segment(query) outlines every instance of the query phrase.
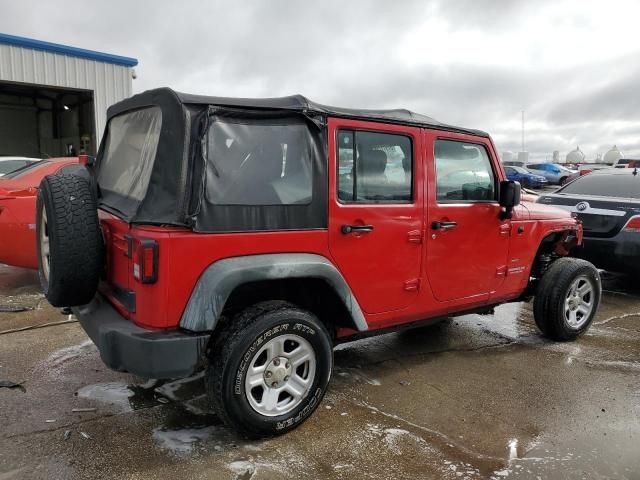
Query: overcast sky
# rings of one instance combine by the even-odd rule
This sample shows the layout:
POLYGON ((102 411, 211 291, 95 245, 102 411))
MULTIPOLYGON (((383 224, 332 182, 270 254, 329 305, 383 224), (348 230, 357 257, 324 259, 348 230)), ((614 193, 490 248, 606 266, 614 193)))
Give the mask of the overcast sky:
POLYGON ((444 0, 438 1, 301 1, 267 0, 201 1, 58 1, 0 0, 0 31, 60 43, 138 58, 134 91, 167 85, 182 91, 225 96, 274 96, 301 93, 320 103, 363 108, 405 107, 448 123, 490 131, 500 151, 521 149, 521 110, 525 109, 526 147, 537 158, 545 158, 557 149, 564 155, 579 144, 589 159, 607 151, 614 143, 628 156, 640 156, 640 1, 539 0, 535 1, 444 0))

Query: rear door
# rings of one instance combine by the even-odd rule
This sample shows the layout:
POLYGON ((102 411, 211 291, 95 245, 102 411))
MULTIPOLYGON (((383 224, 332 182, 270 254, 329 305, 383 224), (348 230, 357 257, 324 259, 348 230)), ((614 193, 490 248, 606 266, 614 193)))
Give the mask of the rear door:
POLYGON ((332 257, 354 293, 362 309, 368 313, 380 313, 405 308, 416 300, 420 286, 423 231, 423 207, 421 147, 420 129, 394 125, 330 118, 329 123, 330 190, 329 201, 329 243, 332 257))
POLYGON ((459 303, 470 303, 480 301, 497 288, 505 278, 510 226, 510 220, 501 221, 499 217, 501 208, 498 202, 499 177, 495 153, 488 139, 427 130, 425 134, 425 155, 428 168, 427 176, 434 179, 428 194, 427 257, 427 274, 435 298, 440 301, 450 301, 463 300, 459 303))

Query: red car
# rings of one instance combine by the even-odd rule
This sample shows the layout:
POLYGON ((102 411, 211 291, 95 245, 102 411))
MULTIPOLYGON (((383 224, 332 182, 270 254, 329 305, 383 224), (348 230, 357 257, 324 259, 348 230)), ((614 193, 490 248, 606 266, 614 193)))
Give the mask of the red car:
POLYGON ((69 165, 78 164, 78 156, 69 158, 53 158, 33 163, 0 178, 0 263, 34 269, 38 268, 35 237, 36 199, 39 184, 46 175, 58 173, 69 165))
POLYGON ((498 304, 533 298, 534 319, 546 337, 563 341, 576 339, 589 328, 599 305, 601 290, 599 272, 587 261, 567 257, 582 241, 582 224, 567 211, 521 199, 519 184, 507 179, 488 133, 451 126, 404 110, 381 111, 342 109, 320 105, 299 96, 271 99, 241 99, 195 96, 157 88, 109 107, 107 128, 89 180, 76 175, 45 176, 38 192, 36 225, 42 287, 53 306, 70 306, 108 367, 149 378, 177 378, 204 366, 209 404, 225 422, 248 436, 279 435, 301 424, 321 402, 332 374, 334 344, 400 327, 472 312, 488 312, 498 304))

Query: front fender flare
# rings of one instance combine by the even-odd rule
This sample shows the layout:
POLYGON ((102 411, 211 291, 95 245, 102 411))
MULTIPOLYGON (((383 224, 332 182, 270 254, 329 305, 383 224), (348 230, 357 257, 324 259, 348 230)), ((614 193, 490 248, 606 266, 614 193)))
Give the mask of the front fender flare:
POLYGON ((236 287, 249 282, 297 278, 317 278, 325 280, 334 290, 340 298, 349 312, 358 331, 366 331, 368 327, 361 309, 346 281, 334 265, 327 259, 320 255, 300 253, 282 253, 233 257, 220 260, 213 263, 203 272, 195 286, 180 322, 182 328, 194 332, 213 331, 229 296, 236 287))

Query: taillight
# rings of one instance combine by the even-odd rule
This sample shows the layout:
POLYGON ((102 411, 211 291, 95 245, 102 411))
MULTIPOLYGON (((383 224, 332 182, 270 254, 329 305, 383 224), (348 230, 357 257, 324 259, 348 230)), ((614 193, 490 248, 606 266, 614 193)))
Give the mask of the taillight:
POLYGON ((627 232, 640 232, 640 216, 633 216, 635 217, 631 217, 624 227, 623 230, 627 232))
POLYGON ((151 284, 156 282, 158 277, 158 245, 156 240, 132 238, 133 262, 133 274, 134 278, 144 284, 151 284))

